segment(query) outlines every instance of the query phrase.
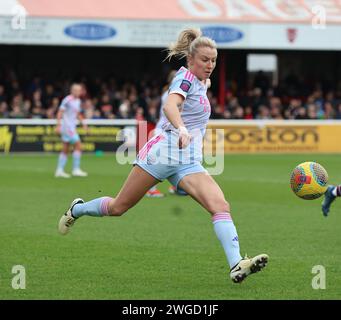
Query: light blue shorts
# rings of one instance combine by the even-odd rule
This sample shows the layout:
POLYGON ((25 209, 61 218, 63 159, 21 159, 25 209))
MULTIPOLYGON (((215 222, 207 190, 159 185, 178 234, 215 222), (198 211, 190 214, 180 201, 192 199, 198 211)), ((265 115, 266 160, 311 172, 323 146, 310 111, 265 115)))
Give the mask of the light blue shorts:
POLYGON ((71 135, 66 133, 62 133, 61 138, 63 142, 67 143, 74 144, 79 141, 80 141, 80 138, 78 133, 75 133, 71 135))
POLYGON ((177 143, 179 137, 172 132, 163 132, 160 134, 155 136, 146 143, 139 153, 133 165, 137 165, 147 172, 155 178, 160 181, 167 179, 171 184, 175 186, 180 194, 186 194, 185 191, 178 187, 179 182, 186 176, 193 173, 208 172, 201 164, 201 155, 199 156, 200 151, 194 150, 195 146, 191 144, 185 149, 179 149, 177 143))

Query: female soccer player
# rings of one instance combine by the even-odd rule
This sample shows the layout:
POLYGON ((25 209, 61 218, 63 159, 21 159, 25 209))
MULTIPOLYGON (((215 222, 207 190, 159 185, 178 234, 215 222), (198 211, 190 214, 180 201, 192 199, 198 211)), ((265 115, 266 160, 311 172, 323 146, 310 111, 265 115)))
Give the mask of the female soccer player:
POLYGON ((209 78, 216 66, 217 54, 216 44, 212 39, 202 36, 200 30, 194 29, 185 29, 180 34, 176 43, 170 46, 168 57, 187 57, 187 68, 181 67, 172 81, 166 103, 163 109, 168 120, 164 125, 162 133, 149 140, 139 153, 134 167, 116 198, 106 197, 98 198, 85 203, 79 198, 73 200, 68 210, 61 218, 59 224, 59 233, 64 234, 68 233, 75 221, 84 215, 100 217, 105 216, 120 216, 137 203, 149 189, 160 181, 167 179, 178 188, 182 189, 201 205, 211 214, 214 230, 224 249, 230 268, 230 276, 233 282, 241 282, 250 274, 261 270, 268 263, 268 257, 265 253, 252 258, 242 258, 240 254, 238 235, 230 214, 230 207, 221 189, 201 164, 202 158, 202 140, 210 115, 210 106, 206 94, 206 87, 200 82, 209 78))
MULTIPOLYGON (((72 176, 84 177, 88 174, 80 169, 81 151, 81 145, 80 138, 76 130, 77 123, 77 119, 80 119, 81 123, 84 119, 81 110, 81 102, 80 98, 82 91, 82 85, 75 83, 71 85, 70 94, 64 98, 59 108, 57 115, 57 126, 56 130, 59 135, 60 133, 63 144, 63 148, 59 156, 57 168, 55 173, 55 177, 70 178, 70 175, 64 171, 70 147, 70 145, 74 145, 73 156, 73 165, 72 176)), ((87 129, 87 125, 83 124, 84 129, 87 129)))

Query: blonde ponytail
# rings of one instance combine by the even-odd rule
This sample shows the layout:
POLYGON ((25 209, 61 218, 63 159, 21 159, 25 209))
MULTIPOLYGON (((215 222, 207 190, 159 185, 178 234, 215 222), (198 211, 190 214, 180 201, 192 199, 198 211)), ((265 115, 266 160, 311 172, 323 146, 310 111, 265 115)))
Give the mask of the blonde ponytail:
POLYGON ((176 57, 180 59, 181 59, 188 56, 190 49, 191 44, 194 40, 202 35, 202 33, 200 29, 191 28, 187 28, 182 31, 179 35, 176 43, 171 44, 168 49, 168 54, 166 58, 170 60, 172 57, 176 57))
POLYGON ((186 57, 190 55, 194 55, 199 47, 206 46, 215 49, 217 48, 215 41, 210 38, 203 36, 200 29, 192 28, 187 28, 182 31, 179 35, 177 42, 170 45, 168 49, 168 54, 165 60, 171 60, 172 57, 175 57, 181 59, 186 57))

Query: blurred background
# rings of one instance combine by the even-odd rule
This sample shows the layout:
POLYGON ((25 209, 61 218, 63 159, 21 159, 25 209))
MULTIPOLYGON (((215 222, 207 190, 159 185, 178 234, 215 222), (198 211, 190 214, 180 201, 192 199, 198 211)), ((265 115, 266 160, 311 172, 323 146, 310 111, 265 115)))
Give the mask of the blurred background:
POLYGON ((180 63, 162 62, 166 55, 163 49, 174 40, 184 26, 194 26, 202 28, 204 34, 215 39, 220 49, 217 67, 212 79, 213 84, 209 94, 213 111, 212 118, 229 119, 341 119, 341 82, 339 76, 341 69, 341 40, 338 32, 341 20, 341 5, 336 1, 282 1, 278 2, 252 1, 185 0, 147 1, 87 0, 59 1, 55 3, 39 0, 31 1, 27 0, 15 1, 1 0, 0 8, 0 118, 54 118, 61 98, 67 94, 71 81, 80 81, 85 85, 84 106, 88 119, 116 119, 136 117, 138 108, 143 108, 143 117, 153 117, 159 103, 161 90, 171 69, 179 67, 180 63))
MULTIPOLYGON (((337 1, 275 1, 247 0, 243 1, 203 0, 128 0, 123 2, 116 0, 63 0, 53 3, 41 0, 2 0, 0 4, 0 119, 54 119, 62 98, 67 95, 71 82, 76 81, 83 83, 82 105, 87 119, 142 119, 155 123, 158 119, 161 95, 171 70, 179 68, 185 61, 163 61, 166 56, 165 48, 176 39, 182 28, 190 26, 200 27, 205 35, 209 36, 217 42, 219 50, 218 64, 212 78, 212 86, 208 93, 212 111, 211 119, 230 120, 302 120, 341 119, 341 39, 339 35, 341 16, 341 4, 337 1)), ((41 137, 30 138, 45 151, 59 149, 51 137, 42 141, 41 137)), ((27 145, 29 138, 19 140, 20 147, 14 147, 16 140, 16 131, 10 126, 3 133, 11 131, 13 135, 11 149, 35 149, 27 145)), ((98 147, 91 144, 85 150, 92 150, 98 147)))

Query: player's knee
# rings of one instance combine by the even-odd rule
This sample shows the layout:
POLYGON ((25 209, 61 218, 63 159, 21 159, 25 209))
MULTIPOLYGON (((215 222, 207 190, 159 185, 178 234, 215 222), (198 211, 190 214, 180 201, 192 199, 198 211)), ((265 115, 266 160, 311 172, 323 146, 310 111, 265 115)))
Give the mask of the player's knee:
POLYGON ((114 207, 110 208, 109 213, 110 216, 121 216, 128 210, 123 207, 117 206, 112 206, 114 207))
POLYGON ((128 203, 124 203, 120 202, 118 203, 115 201, 109 205, 109 208, 108 212, 110 216, 121 216, 126 212, 127 212, 130 207, 131 207, 128 203))
POLYGON ((214 214, 222 212, 230 212, 230 206, 228 202, 224 199, 223 198, 221 199, 212 199, 208 204, 208 211, 212 214, 214 214))

